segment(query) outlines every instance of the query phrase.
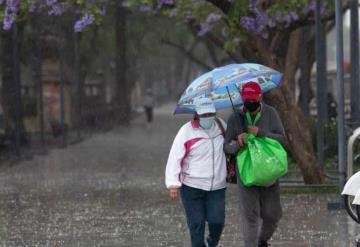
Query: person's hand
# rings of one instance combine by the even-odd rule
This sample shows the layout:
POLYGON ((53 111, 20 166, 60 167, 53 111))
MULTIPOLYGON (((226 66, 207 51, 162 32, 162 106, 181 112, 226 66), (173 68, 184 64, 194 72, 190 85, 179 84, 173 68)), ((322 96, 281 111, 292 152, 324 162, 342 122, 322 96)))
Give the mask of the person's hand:
POLYGON ((248 126, 248 132, 253 135, 256 136, 257 136, 259 129, 257 126, 248 126))
POLYGON ((176 201, 178 199, 179 189, 180 188, 173 188, 169 189, 169 191, 170 197, 172 201, 176 201))
POLYGON ((242 145, 247 144, 246 133, 241 133, 243 134, 239 134, 237 140, 240 146, 244 146, 242 145))

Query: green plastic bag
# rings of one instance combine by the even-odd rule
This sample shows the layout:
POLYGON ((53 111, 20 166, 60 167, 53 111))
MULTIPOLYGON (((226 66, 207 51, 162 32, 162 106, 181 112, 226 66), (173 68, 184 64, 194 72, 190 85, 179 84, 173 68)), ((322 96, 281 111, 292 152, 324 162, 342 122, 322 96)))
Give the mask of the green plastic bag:
MULTIPOLYGON (((287 153, 279 142, 273 139, 266 137, 256 137, 251 134, 247 134, 247 145, 239 151, 236 158, 239 174, 242 181, 245 186, 265 186, 269 184, 287 173, 288 166, 287 159, 287 153)), ((260 117, 260 116, 255 119, 255 123, 260 117)), ((252 120, 246 119, 250 121, 252 120)))

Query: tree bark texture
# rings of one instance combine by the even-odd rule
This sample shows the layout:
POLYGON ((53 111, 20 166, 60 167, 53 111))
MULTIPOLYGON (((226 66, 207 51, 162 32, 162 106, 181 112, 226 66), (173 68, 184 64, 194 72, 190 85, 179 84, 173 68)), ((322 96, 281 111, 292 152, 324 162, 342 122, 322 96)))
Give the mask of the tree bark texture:
MULTIPOLYGON (((305 117, 299 106, 296 104, 293 85, 294 85, 294 76, 299 64, 298 63, 301 32, 298 30, 291 33, 289 39, 289 44, 287 50, 285 60, 275 61, 268 56, 270 59, 265 58, 266 64, 275 69, 283 67, 284 76, 280 88, 269 93, 267 100, 270 104, 275 106, 279 113, 284 124, 288 139, 290 149, 293 157, 302 171, 303 178, 306 184, 322 183, 324 178, 321 168, 316 159, 311 140, 310 132, 305 120, 305 117), (276 63, 280 61, 280 65, 276 63)), ((268 52, 263 54, 271 54, 272 50, 268 52)), ((266 47, 261 48, 266 50, 266 47)))
POLYGON ((311 70, 314 63, 316 59, 315 56, 315 42, 312 27, 302 27, 302 34, 300 46, 299 63, 300 75, 298 83, 300 90, 299 100, 298 103, 304 113, 305 117, 310 117, 310 109, 309 104, 311 100, 314 96, 314 93, 311 87, 311 70), (311 35, 308 34, 311 33, 311 35))

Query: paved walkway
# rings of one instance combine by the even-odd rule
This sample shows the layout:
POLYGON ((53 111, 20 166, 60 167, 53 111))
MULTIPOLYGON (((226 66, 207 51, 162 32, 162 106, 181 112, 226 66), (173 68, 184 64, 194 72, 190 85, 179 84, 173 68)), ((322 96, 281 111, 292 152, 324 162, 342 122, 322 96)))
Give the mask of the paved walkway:
MULTIPOLYGON (((160 246, 173 247, 189 246, 189 239, 182 207, 179 202, 170 202, 167 191, 164 187, 164 170, 170 145, 179 127, 186 121, 188 116, 172 116, 173 105, 167 105, 156 110, 156 121, 150 126, 145 126, 143 115, 135 120, 129 128, 120 127, 106 133, 96 135, 82 142, 64 149, 55 149, 43 156, 36 156, 30 160, 23 161, 12 166, 0 166, 0 246, 97 246, 156 247, 160 246)), ((282 196, 284 215, 279 227, 272 241, 273 246, 296 247, 307 246, 352 246, 356 235, 360 232, 360 228, 347 216, 345 211, 327 211, 327 203, 335 201, 338 197, 331 194, 287 194, 282 196)), ((242 246, 241 226, 237 210, 238 200, 236 186, 229 186, 227 192, 226 217, 226 226, 220 246, 229 247, 242 246)))

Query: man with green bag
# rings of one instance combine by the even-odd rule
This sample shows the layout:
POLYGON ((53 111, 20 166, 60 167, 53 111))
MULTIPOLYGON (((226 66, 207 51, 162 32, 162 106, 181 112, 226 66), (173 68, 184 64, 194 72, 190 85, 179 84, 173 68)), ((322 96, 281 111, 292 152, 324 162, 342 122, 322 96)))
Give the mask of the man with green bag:
POLYGON ((248 82, 239 90, 244 103, 243 107, 229 117, 225 136, 224 151, 237 156, 237 168, 240 202, 240 212, 242 217, 245 247, 264 247, 269 246, 268 242, 275 231, 282 214, 278 178, 286 173, 287 169, 287 162, 286 151, 281 147, 287 143, 284 129, 276 110, 272 107, 262 102, 261 88, 257 82, 248 82))

